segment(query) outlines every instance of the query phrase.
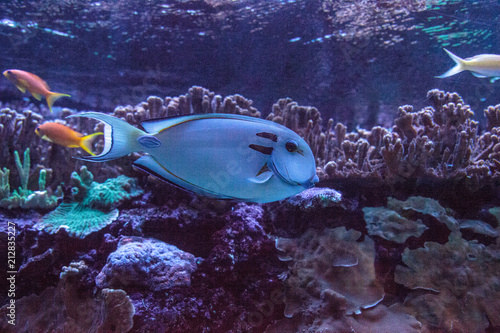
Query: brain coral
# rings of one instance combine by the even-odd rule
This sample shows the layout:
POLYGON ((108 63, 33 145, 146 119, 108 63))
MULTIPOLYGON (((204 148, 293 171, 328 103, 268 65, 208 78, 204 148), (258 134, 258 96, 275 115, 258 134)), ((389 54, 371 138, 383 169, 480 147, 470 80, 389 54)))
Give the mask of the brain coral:
POLYGON ((121 239, 118 245, 118 249, 109 256, 106 264, 96 278, 96 284, 100 287, 136 286, 145 287, 154 291, 165 290, 177 286, 189 286, 191 281, 191 274, 197 269, 197 259, 191 254, 183 251, 172 245, 156 240, 137 237, 127 237, 121 239))
POLYGON ((378 282, 375 275, 374 261, 375 257, 374 243, 369 237, 365 237, 363 242, 358 241, 361 235, 359 231, 340 228, 320 230, 310 229, 300 238, 296 239, 279 238, 276 242, 277 249, 283 251, 282 260, 289 261, 289 275, 286 281, 285 302, 285 316, 290 317, 299 313, 305 313, 314 314, 325 310, 328 315, 335 313, 359 314, 361 309, 370 308, 380 302, 384 296, 383 288, 378 282))
POLYGON ((433 242, 425 242, 425 247, 412 250, 406 249, 402 259, 406 266, 397 266, 395 274, 395 281, 412 289, 428 290, 430 292, 415 291, 406 298, 405 304, 416 318, 426 324, 428 330, 433 331, 445 328, 448 332, 482 332, 491 325, 500 327, 500 244, 486 246, 475 241, 468 241, 463 239, 459 232, 452 232, 447 243, 443 245, 433 242))

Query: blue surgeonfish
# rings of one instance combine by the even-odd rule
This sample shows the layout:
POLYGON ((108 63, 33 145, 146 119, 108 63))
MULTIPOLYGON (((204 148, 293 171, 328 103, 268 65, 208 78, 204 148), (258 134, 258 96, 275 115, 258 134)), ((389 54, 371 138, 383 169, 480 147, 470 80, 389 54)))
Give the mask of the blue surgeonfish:
POLYGON ((447 77, 452 76, 466 70, 470 71, 474 76, 482 78, 489 77, 500 77, 500 55, 492 54, 482 54, 474 56, 470 58, 463 59, 457 56, 448 50, 444 49, 456 64, 457 65, 440 76, 436 76, 436 78, 443 78, 447 77))
POLYGON ((146 131, 137 128, 118 118, 98 112, 83 112, 69 117, 85 117, 95 119, 104 123, 104 133, 105 141, 103 151, 95 156, 86 156, 81 159, 89 161, 109 161, 126 155, 133 152, 143 152, 148 153, 134 162, 135 166, 161 179, 195 193, 216 198, 262 203, 277 201, 296 194, 314 185, 318 180, 313 153, 308 145, 298 134, 283 126, 270 121, 247 116, 226 114, 213 114, 193 115, 144 121, 141 125, 146 131))

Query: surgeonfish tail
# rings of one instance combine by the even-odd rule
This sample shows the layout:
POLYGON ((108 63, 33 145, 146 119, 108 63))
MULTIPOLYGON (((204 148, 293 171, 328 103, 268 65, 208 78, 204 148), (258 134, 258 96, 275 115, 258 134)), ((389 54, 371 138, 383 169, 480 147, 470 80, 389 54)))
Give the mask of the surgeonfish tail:
POLYGON ((444 49, 451 58, 456 64, 456 66, 452 68, 443 74, 438 76, 435 77, 437 78, 443 78, 447 77, 452 76, 461 72, 466 69, 465 66, 465 61, 448 50, 444 49))
POLYGON ((47 102, 50 112, 52 112, 52 107, 55 101, 62 97, 71 97, 70 95, 61 93, 50 92, 46 97, 47 102))
POLYGON ((101 132, 97 132, 83 137, 81 138, 80 147, 88 153, 93 156, 95 156, 95 155, 92 151, 92 144, 95 138, 100 135, 101 135, 105 134, 101 132))
MULTIPOLYGON (((82 112, 66 117, 84 117, 98 120, 104 123, 104 147, 101 153, 97 155, 78 158, 83 160, 95 162, 100 162, 112 160, 129 154, 135 152, 143 150, 143 147, 138 143, 137 139, 147 133, 129 124, 125 121, 107 114, 96 112, 82 112)), ((92 134, 97 136, 97 133, 92 134)))

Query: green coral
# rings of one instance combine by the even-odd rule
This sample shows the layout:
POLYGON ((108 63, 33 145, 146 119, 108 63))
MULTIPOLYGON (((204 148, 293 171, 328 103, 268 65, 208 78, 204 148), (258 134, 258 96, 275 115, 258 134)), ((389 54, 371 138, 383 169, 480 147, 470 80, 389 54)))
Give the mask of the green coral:
POLYGON ((125 200, 141 195, 144 191, 138 187, 137 180, 123 175, 121 175, 116 178, 108 179, 103 183, 92 182, 86 195, 82 202, 83 205, 99 209, 103 209, 106 210, 115 207, 125 200))
POLYGON ((52 209, 57 206, 58 197, 49 193, 45 188, 46 180, 46 170, 40 170, 39 181, 39 191, 32 191, 28 189, 28 183, 30 167, 30 151, 28 147, 23 154, 23 162, 21 162, 19 155, 17 151, 14 152, 15 162, 19 174, 21 186, 16 190, 11 193, 9 184, 10 170, 4 167, 2 171, 0 171, 0 207, 10 209, 20 208, 27 209, 52 209))
POLYGON ((55 210, 44 216, 43 223, 36 225, 40 228, 52 233, 57 232, 60 228, 65 228, 69 235, 81 238, 83 238, 93 232, 100 230, 118 218, 119 213, 117 209, 114 209, 107 213, 102 211, 85 206, 79 203, 62 203, 55 210))
POLYGON ((52 212, 46 215, 41 222, 36 225, 39 228, 53 233, 64 227, 71 236, 83 238, 92 233, 100 230, 108 225, 118 217, 119 213, 116 208, 125 200, 141 195, 143 191, 138 185, 136 179, 130 178, 123 175, 116 178, 108 179, 103 183, 94 182, 92 173, 84 166, 82 166, 79 173, 73 172, 71 177, 73 203, 64 203, 60 205, 52 212))

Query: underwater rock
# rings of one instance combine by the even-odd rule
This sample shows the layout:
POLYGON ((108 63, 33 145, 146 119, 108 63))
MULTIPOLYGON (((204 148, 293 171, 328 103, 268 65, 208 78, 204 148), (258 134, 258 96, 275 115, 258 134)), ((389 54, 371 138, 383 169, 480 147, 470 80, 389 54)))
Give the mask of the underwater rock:
POLYGON ((286 288, 285 297, 285 317, 291 317, 297 315, 317 317, 327 317, 339 314, 353 315, 362 313, 364 309, 373 307, 383 299, 384 292, 376 277, 374 264, 375 256, 374 242, 366 235, 363 242, 357 242, 361 235, 359 231, 347 230, 343 227, 332 229, 326 229, 322 231, 310 229, 298 239, 277 238, 276 243, 276 248, 284 253, 280 254, 280 260, 289 261, 289 272, 285 284, 286 288), (303 288, 306 282, 308 288, 303 288))
POLYGON ((144 287, 154 291, 166 290, 174 287, 183 286, 189 286, 191 282, 191 274, 195 271, 200 260, 196 258, 191 254, 183 251, 172 245, 153 239, 146 239, 138 237, 122 237, 118 245, 118 249, 109 256, 106 264, 96 278, 96 283, 100 288, 109 287, 124 287, 135 286, 144 287))
MULTIPOLYGON (((48 287, 39 295, 34 294, 23 297, 15 302, 16 312, 15 326, 9 324, 5 321, 0 321, 0 331, 5 332, 124 332, 131 331, 133 325, 134 307, 130 299, 123 290, 103 289, 95 295, 91 289, 80 287, 82 275, 87 269, 85 263, 72 263, 70 268, 64 268, 57 286, 48 287)), ((8 313, 7 304, 0 309, 0 313, 4 319, 8 313)))
POLYGON ((225 281, 237 280, 236 272, 238 267, 243 265, 247 262, 257 260, 261 256, 266 254, 271 255, 269 252, 272 247, 272 241, 265 231, 261 223, 263 212, 263 208, 259 205, 238 204, 231 213, 225 216, 226 224, 223 228, 213 234, 212 239, 215 245, 203 265, 211 265, 218 275, 230 274, 223 277, 225 281))
POLYGON ((402 258, 405 266, 396 266, 395 281, 416 291, 409 294, 404 303, 411 313, 424 324, 427 331, 440 330, 467 332, 482 332, 490 326, 500 326, 500 291, 498 287, 500 272, 500 251, 499 244, 485 246, 475 241, 469 241, 462 239, 459 232, 452 232, 447 243, 443 245, 433 242, 426 242, 424 247, 413 250, 405 249, 402 258))

